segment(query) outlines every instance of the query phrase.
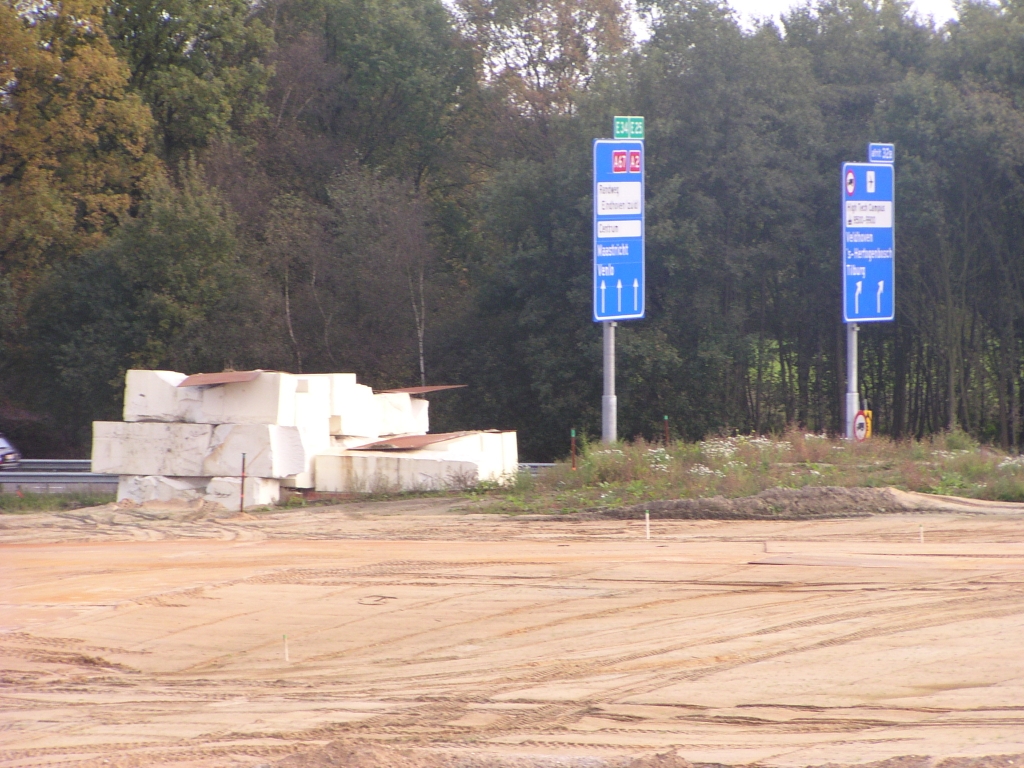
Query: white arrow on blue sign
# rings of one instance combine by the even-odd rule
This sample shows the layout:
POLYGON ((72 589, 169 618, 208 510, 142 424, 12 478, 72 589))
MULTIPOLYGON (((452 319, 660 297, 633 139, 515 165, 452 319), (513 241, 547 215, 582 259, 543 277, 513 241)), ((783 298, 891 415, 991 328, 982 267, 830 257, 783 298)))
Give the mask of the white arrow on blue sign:
POLYGON ((842 166, 842 226, 843 312, 845 323, 894 320, 895 304, 894 221, 894 168, 891 164, 871 163, 847 163, 842 166))
POLYGON ((597 139, 593 147, 594 211, 594 259, 593 320, 597 322, 644 318, 645 313, 644 202, 644 142, 637 140, 613 140, 597 139))

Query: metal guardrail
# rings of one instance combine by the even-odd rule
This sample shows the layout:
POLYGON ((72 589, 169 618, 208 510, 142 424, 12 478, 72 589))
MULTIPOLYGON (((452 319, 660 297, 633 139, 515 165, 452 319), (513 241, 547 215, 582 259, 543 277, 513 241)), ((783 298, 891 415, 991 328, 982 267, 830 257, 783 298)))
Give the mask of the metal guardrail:
POLYGON ((542 470, 554 467, 555 463, 519 463, 519 472, 527 472, 536 477, 542 470))
POLYGON ((119 479, 119 475, 105 474, 97 474, 82 472, 35 472, 13 471, 7 470, 0 473, 0 483, 8 484, 13 483, 20 483, 39 482, 43 483, 74 482, 90 484, 117 483, 119 479))
POLYGON ((117 475, 99 474, 78 471, 62 472, 22 471, 0 471, 0 492, 11 493, 19 491, 33 493, 53 493, 92 492, 97 493, 116 492, 119 478, 117 475))
POLYGON ((70 459, 22 459, 20 466, 17 471, 22 472, 91 472, 91 460, 87 459, 78 460, 70 459))
MULTIPOLYGON (((116 492, 119 476, 114 474, 94 474, 89 471, 91 463, 89 460, 67 460, 31 459, 22 461, 20 469, 0 471, 0 492, 13 492, 54 493, 82 491, 107 492, 116 492)), ((556 466, 552 463, 519 463, 519 470, 535 476, 544 470, 556 466)))

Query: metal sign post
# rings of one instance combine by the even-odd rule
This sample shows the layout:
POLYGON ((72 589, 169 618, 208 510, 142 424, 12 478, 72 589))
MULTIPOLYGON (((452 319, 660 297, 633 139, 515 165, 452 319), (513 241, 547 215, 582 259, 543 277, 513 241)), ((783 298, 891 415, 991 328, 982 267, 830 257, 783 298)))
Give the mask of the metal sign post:
POLYGON ((855 434, 855 416, 859 409, 858 374, 858 327, 856 323, 847 323, 847 384, 845 418, 845 433, 847 438, 853 438, 855 434))
POLYGON ((617 118, 615 122, 616 133, 640 134, 640 139, 618 140, 597 139, 593 145, 594 216, 593 221, 593 320, 603 324, 604 390, 602 401, 602 440, 607 443, 617 441, 617 400, 615 392, 615 329, 617 321, 645 317, 644 201, 644 167, 643 118, 617 118))
POLYGON ((617 398, 615 392, 615 333, 616 323, 609 321, 603 323, 603 358, 604 364, 602 408, 602 442, 611 443, 617 441, 617 398))
POLYGON ((845 408, 845 435, 852 440, 856 437, 855 420, 860 408, 858 385, 858 323, 893 321, 895 313, 894 168, 895 147, 890 144, 870 144, 868 148, 869 163, 847 163, 842 166, 842 223, 843 319, 847 326, 847 386, 845 408))

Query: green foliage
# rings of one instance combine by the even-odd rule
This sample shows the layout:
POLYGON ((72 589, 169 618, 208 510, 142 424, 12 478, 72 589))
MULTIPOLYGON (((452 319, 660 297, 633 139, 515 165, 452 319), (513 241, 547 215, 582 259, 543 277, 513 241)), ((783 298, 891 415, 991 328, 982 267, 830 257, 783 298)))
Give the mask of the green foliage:
POLYGON ((1024 502, 1024 478, 1016 477, 1000 477, 989 486, 989 490, 990 498, 1001 501, 1014 502, 1024 502))
POLYGON ((253 13, 247 0, 216 0, 200 3, 189 0, 132 0, 108 4, 103 28, 130 69, 132 87, 144 97, 158 123, 164 156, 176 161, 182 152, 204 146, 214 138, 223 137, 268 113, 261 97, 272 71, 263 61, 274 45, 272 32, 253 13))
POLYGON ((79 493, 45 494, 29 493, 0 493, 0 514, 13 514, 46 511, 59 511, 98 506, 115 502, 115 494, 88 493, 81 492, 79 493))
MULTIPOLYGON (((863 480, 877 484, 900 472, 907 487, 975 492, 985 482, 1013 496, 1016 479, 989 479, 976 440, 1018 449, 1024 436, 1024 89, 1019 4, 963 3, 957 23, 936 31, 900 0, 819 0, 794 7, 781 21, 743 29, 727 6, 712 0, 647 0, 639 5, 651 32, 643 42, 632 41, 622 3, 612 0, 278 0, 254 5, 242 0, 29 4, 0 4, 0 366, 6 399, 68 426, 84 445, 90 419, 117 416, 122 373, 129 365, 214 370, 227 366, 352 371, 374 386, 459 382, 471 387, 432 400, 434 430, 486 427, 516 428, 524 459, 566 455, 569 429, 599 433, 601 332, 591 321, 591 140, 608 133, 615 113, 647 116, 647 318, 617 328, 619 423, 621 434, 658 440, 667 414, 674 438, 783 433, 791 423, 815 433, 839 431, 845 371, 837 273, 839 163, 861 158, 868 140, 897 143, 898 320, 863 329, 860 392, 871 404, 876 432, 915 440, 863 480), (952 455, 945 477, 925 468, 935 450, 952 455)), ((605 455, 581 442, 584 462, 560 492, 582 499, 581 476, 613 496, 640 498, 687 466, 682 493, 746 493, 766 477, 788 486, 830 476, 836 462, 806 441, 793 442, 802 469, 774 474, 783 453, 745 444, 730 467, 683 442, 668 461, 651 446, 605 455)))
POLYGON ((38 294, 30 315, 31 346, 42 358, 36 372, 50 383, 36 395, 44 406, 64 417, 67 423, 85 428, 91 418, 117 418, 124 373, 129 367, 199 369, 219 369, 222 363, 204 343, 232 284, 241 282, 232 219, 217 194, 203 184, 197 165, 183 167, 183 186, 179 189, 162 179, 153 183, 140 217, 123 226, 106 245, 83 256, 77 263, 58 270, 38 294))
POLYGON ((961 429, 956 429, 946 433, 943 437, 947 450, 956 451, 960 451, 964 450, 973 451, 978 448, 978 441, 961 429))
POLYGON ((387 167, 418 180, 435 162, 442 145, 449 137, 460 107, 459 98, 472 90, 472 57, 454 31, 449 13, 439 0, 324 0, 326 59, 338 69, 333 87, 325 94, 325 128, 342 136, 356 146, 363 161, 372 166, 387 167))
POLYGON ((0 2, 0 195, 0 318, 0 339, 19 327, 30 295, 48 271, 79 250, 95 246, 128 217, 157 165, 150 151, 151 116, 137 96, 128 90, 128 71, 115 54, 100 25, 100 7, 86 0, 71 0, 57 5, 41 4, 24 7, 7 0, 0 2))
POLYGON ((630 38, 629 21, 624 5, 616 0, 553 0, 545 3, 532 0, 458 0, 457 7, 464 28, 478 55, 487 81, 495 86, 514 110, 544 123, 553 116, 571 114, 603 61, 623 51, 630 38))
POLYGON ((793 429, 776 438, 745 436, 706 439, 698 442, 672 442, 667 446, 641 440, 585 447, 574 472, 568 460, 561 460, 523 487, 505 486, 487 494, 497 509, 521 513, 562 512, 635 505, 646 501, 721 496, 732 498, 752 495, 772 487, 797 488, 809 486, 872 487, 895 487, 912 491, 986 499, 1019 501, 1024 499, 1024 463, 1019 456, 1001 454, 988 449, 950 450, 943 441, 896 442, 880 437, 859 444, 793 429))

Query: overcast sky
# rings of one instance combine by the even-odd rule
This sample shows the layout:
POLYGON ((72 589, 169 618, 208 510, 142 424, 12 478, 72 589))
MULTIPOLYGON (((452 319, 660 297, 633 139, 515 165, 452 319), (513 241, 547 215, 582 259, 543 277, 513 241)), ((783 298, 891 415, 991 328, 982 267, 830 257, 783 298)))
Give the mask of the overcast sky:
MULTIPOLYGON (((729 0, 730 4, 746 22, 748 16, 762 16, 771 15, 777 19, 780 13, 785 11, 795 4, 792 0, 729 0)), ((916 11, 923 16, 932 16, 938 26, 955 16, 952 0, 914 0, 913 5, 916 11)))

